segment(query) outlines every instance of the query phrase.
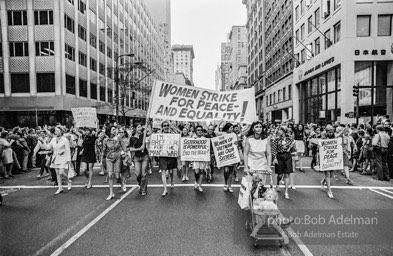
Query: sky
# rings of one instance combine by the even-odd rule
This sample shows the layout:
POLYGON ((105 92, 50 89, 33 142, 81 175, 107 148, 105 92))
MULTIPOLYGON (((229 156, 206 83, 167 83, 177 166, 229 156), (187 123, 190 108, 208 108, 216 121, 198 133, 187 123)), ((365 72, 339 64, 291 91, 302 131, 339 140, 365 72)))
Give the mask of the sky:
POLYGON ((232 26, 246 25, 246 6, 242 4, 242 0, 171 0, 171 44, 183 44, 192 45, 195 53, 193 78, 195 86, 210 89, 215 89, 215 72, 220 62, 221 52, 221 43, 226 41, 232 26))

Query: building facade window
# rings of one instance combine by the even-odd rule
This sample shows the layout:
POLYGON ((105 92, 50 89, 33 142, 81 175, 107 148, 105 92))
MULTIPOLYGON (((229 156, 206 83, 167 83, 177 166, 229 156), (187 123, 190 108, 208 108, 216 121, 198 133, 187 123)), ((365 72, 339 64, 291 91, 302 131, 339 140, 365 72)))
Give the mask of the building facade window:
POLYGON ((0 74, 0 93, 3 94, 4 94, 5 91, 4 86, 4 75, 2 74, 0 74))
POLYGON ((84 14, 86 10, 86 5, 82 0, 78 0, 78 9, 80 13, 84 14))
POLYGON ((336 10, 341 7, 341 0, 334 0, 334 10, 336 10))
POLYGON ((325 48, 323 49, 326 49, 330 47, 331 46, 330 33, 330 29, 328 30, 324 33, 325 44, 325 48))
POLYGON ((28 45, 28 43, 26 42, 11 42, 10 44, 9 42, 10 53, 10 57, 18 57, 29 56, 28 45))
POLYGON ((360 37, 366 37, 370 36, 371 19, 371 15, 358 15, 357 18, 357 36, 360 37))
POLYGON ((112 50, 108 45, 107 50, 107 56, 110 58, 112 58, 112 50))
POLYGON ((302 64, 305 63, 306 57, 306 52, 304 48, 301 52, 301 62, 302 64))
POLYGON ((79 64, 83 66, 87 67, 87 55, 79 51, 79 64))
POLYGON ((91 58, 90 59, 90 69, 94 71, 97 71, 97 61, 95 59, 91 58))
POLYGON ((64 24, 66 29, 73 33, 74 33, 74 20, 68 16, 66 15, 64 15, 64 24))
POLYGON ((38 56, 53 56, 55 55, 54 48, 54 42, 36 42, 35 45, 35 55, 38 56))
POLYGON ((91 99, 95 99, 96 101, 97 97, 97 84, 93 83, 90 83, 90 97, 91 99))
POLYGON ((8 11, 8 25, 10 26, 14 26, 27 25, 27 12, 25 11, 8 11))
POLYGON ((392 34, 392 19, 393 15, 391 14, 389 15, 378 15, 378 36, 391 36, 392 34))
POLYGON ((318 8, 314 13, 314 25, 317 27, 319 27, 320 21, 320 9, 318 8))
POLYGON ((283 101, 287 100, 286 99, 286 89, 284 86, 283 91, 283 101))
POLYGON ((79 96, 82 97, 87 97, 87 81, 82 79, 79 79, 79 96))
POLYGON ((341 23, 339 22, 335 24, 334 27, 334 43, 336 43, 340 41, 341 37, 341 23))
POLYGON ((86 41, 87 40, 86 29, 80 25, 78 25, 78 34, 79 38, 80 38, 84 41, 86 41))
POLYGON ((34 11, 34 19, 35 25, 53 25, 53 11, 49 10, 44 10, 46 11, 34 11))
POLYGON ((319 37, 314 41, 315 43, 315 47, 314 54, 317 55, 320 53, 320 39, 319 37))
POLYGON ((72 61, 75 61, 75 49, 72 47, 66 44, 65 45, 65 58, 66 58, 72 61))
POLYGON ((302 42, 305 38, 305 24, 302 24, 300 30, 300 39, 302 42))
POLYGON ((66 93, 75 95, 75 77, 73 76, 67 75, 66 73, 66 93))
POLYGON ((91 23, 96 24, 97 22, 97 16, 95 12, 93 10, 89 9, 89 16, 90 22, 93 22, 91 23))
POLYGON ((99 72, 101 75, 105 75, 105 65, 101 63, 99 63, 99 72))
POLYGON ((95 48, 97 47, 96 44, 97 44, 97 40, 96 36, 90 33, 90 40, 89 41, 91 46, 95 48))
POLYGON ((105 54, 105 44, 101 41, 99 41, 99 51, 104 54, 105 54))
POLYGON ((313 30, 313 26, 312 21, 313 23, 312 18, 314 17, 310 16, 308 19, 308 34, 310 34, 313 30))
POLYGON ((14 93, 28 93, 30 92, 30 88, 29 73, 23 73, 18 74, 14 73, 15 74, 11 73, 11 92, 14 93))
POLYGON ((100 97, 99 100, 103 102, 107 101, 106 100, 106 97, 105 86, 100 86, 99 89, 99 93, 100 97))
POLYGON ((113 103, 113 90, 108 88, 107 91, 107 95, 108 103, 113 103))
POLYGON ((295 11, 295 21, 298 21, 299 19, 299 6, 296 6, 295 11))
POLYGON ((289 85, 288 88, 288 99, 290 100, 292 97, 292 92, 291 85, 289 85))
POLYGON ((37 92, 55 92, 55 74, 53 73, 38 73, 36 74, 37 92))

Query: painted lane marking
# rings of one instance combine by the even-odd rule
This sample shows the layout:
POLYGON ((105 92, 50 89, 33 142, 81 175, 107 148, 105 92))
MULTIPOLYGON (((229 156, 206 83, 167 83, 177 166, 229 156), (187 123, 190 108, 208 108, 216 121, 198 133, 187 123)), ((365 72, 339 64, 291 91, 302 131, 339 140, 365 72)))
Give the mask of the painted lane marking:
POLYGON ((387 194, 385 194, 381 192, 376 190, 377 189, 372 189, 370 188, 369 190, 384 196, 389 198, 392 199, 393 199, 393 196, 391 196, 387 194))
POLYGON ((387 193, 393 194, 393 191, 391 191, 387 189, 380 189, 387 193))
MULTIPOLYGON (((367 186, 331 186, 332 189, 345 189, 354 190, 373 189, 388 190, 392 190, 393 187, 389 187, 367 186)), ((0 189, 48 189, 52 188, 53 189, 57 189, 57 186, 45 185, 30 186, 24 185, 17 185, 15 186, 0 186, 0 189)), ((320 188, 320 185, 296 185, 296 188, 313 189, 320 188)), ((202 187, 214 187, 221 188, 225 184, 202 184, 202 187)), ((177 187, 194 187, 194 184, 184 184, 181 183, 177 184, 173 184, 177 187)), ((160 188, 164 186, 161 184, 152 184, 147 187, 154 188, 160 188)), ((108 188, 109 185, 94 185, 93 188, 108 188)), ((84 185, 72 185, 72 188, 84 188, 84 185)), ((126 185, 126 187, 131 188, 138 187, 137 185, 126 185)), ((241 184, 233 184, 232 187, 239 188, 241 184)), ((121 186, 116 184, 114 187, 119 187, 121 186)), ((284 188, 284 185, 280 185, 280 188, 284 188)))
MULTIPOLYGON (((313 255, 307 247, 301 240, 298 236, 295 235, 291 236, 291 237, 297 245, 302 252, 303 252, 305 256, 313 256, 313 255)), ((287 228, 288 233, 292 234, 296 234, 294 230, 290 227, 287 228)))
POLYGON ((127 192, 118 199, 112 204, 104 211, 92 221, 71 238, 54 252, 50 256, 55 256, 59 255, 67 248, 72 244, 86 232, 92 227, 115 207, 126 197, 133 192, 136 188, 137 187, 133 187, 132 189, 127 192))

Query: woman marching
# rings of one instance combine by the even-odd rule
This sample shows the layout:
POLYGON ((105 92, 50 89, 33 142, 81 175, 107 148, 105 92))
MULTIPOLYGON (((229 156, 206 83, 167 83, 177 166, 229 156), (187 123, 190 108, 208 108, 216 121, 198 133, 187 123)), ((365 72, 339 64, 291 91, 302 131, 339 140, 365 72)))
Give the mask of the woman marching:
POLYGON ((83 136, 82 151, 81 167, 86 179, 85 187, 89 189, 92 188, 92 180, 94 163, 96 162, 95 145, 96 140, 96 136, 93 131, 89 128, 86 128, 85 131, 81 131, 80 130, 81 134, 77 131, 76 132, 78 135, 83 136))
POLYGON ((135 124, 135 134, 130 138, 128 147, 130 152, 135 152, 134 160, 135 166, 135 171, 137 178, 138 183, 140 188, 139 193, 144 197, 147 193, 147 186, 148 182, 147 177, 147 167, 149 162, 149 158, 148 151, 144 143, 144 133, 143 128, 141 124, 135 124))
POLYGON ((244 155, 244 171, 246 174, 249 170, 251 173, 255 173, 255 175, 260 176, 264 185, 266 182, 266 174, 272 175, 271 164, 271 151, 270 138, 268 137, 267 130, 264 126, 261 121, 257 121, 252 124, 250 129, 247 135, 245 140, 244 155))
MULTIPOLYGON (((181 161, 182 175, 182 181, 189 181, 188 174, 190 163, 189 161, 181 161)), ((181 137, 190 137, 188 128, 186 127, 182 128, 181 137)))
MULTIPOLYGON (((195 176, 195 183, 194 188, 200 192, 203 192, 203 190, 201 186, 202 185, 203 175, 209 167, 210 162, 208 161, 193 161, 192 164, 194 170, 195 176)), ((204 135, 203 128, 201 125, 197 125, 196 128, 196 136, 193 137, 195 138, 205 138, 204 135)))
MULTIPOLYGON (((159 170, 161 170, 161 176, 163 184, 164 190, 161 197, 165 197, 168 193, 167 188, 167 183, 166 178, 167 180, 167 174, 169 174, 171 181, 171 189, 175 188, 174 187, 173 180, 174 175, 174 171, 177 167, 177 158, 175 157, 161 157, 160 155, 159 160, 159 170)), ((163 121, 161 125, 162 129, 162 133, 166 134, 170 134, 171 132, 170 127, 170 123, 167 121, 163 121)))
POLYGON ((111 126, 106 128, 106 132, 107 138, 104 139, 103 144, 103 153, 101 159, 102 164, 104 157, 106 160, 106 165, 108 173, 109 181, 109 189, 110 193, 106 200, 110 200, 116 196, 113 192, 113 184, 115 179, 118 180, 120 176, 121 161, 121 156, 124 151, 124 145, 123 141, 117 135, 117 130, 115 126, 111 126))
POLYGON ((287 134, 287 128, 280 126, 277 132, 277 137, 273 140, 272 145, 272 154, 273 162, 275 165, 275 169, 277 176, 278 174, 277 180, 277 184, 276 189, 279 190, 279 183, 282 178, 284 178, 285 186, 285 199, 289 199, 288 190, 289 180, 289 176, 293 171, 291 151, 294 146, 295 148, 295 142, 291 136, 287 134))
MULTIPOLYGON (((327 187, 327 193, 328 197, 332 199, 334 198, 333 194, 331 190, 331 178, 333 178, 334 171, 332 170, 328 171, 324 171, 324 177, 321 181, 321 189, 324 190, 324 185, 328 186, 327 187)), ((327 125, 326 128, 326 139, 334 139, 335 137, 335 130, 333 126, 329 125, 327 125)))
POLYGON ((53 151, 50 168, 54 168, 56 173, 58 188, 55 194, 57 195, 63 192, 62 183, 62 176, 67 180, 68 186, 67 185, 68 190, 71 190, 72 184, 71 180, 69 179, 67 174, 63 171, 70 166, 71 162, 71 157, 70 144, 68 139, 64 137, 65 129, 61 126, 57 125, 54 132, 55 135, 47 146, 48 149, 52 149, 53 151))

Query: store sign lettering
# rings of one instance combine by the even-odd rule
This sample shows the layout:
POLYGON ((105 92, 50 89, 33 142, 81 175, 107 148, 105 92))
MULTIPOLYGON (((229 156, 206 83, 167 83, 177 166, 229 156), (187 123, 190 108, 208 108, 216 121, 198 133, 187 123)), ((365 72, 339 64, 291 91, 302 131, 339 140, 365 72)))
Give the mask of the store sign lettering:
POLYGON ((372 51, 366 50, 358 50, 358 49, 354 51, 354 53, 356 56, 363 55, 375 55, 373 56, 380 55, 386 55, 386 50, 384 49, 382 49, 379 51, 375 49, 371 50, 372 51))
POLYGON ((316 71, 322 67, 323 67, 334 62, 334 57, 331 57, 331 58, 325 61, 306 71, 304 74, 306 77, 309 73, 310 74, 315 71, 316 71))

